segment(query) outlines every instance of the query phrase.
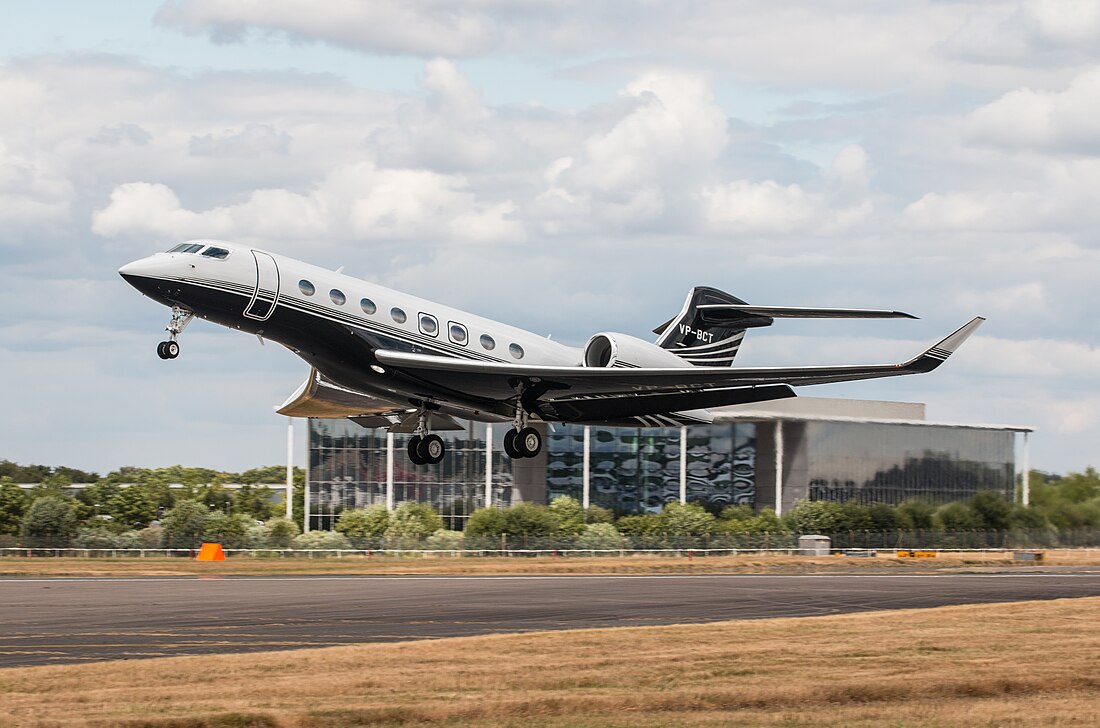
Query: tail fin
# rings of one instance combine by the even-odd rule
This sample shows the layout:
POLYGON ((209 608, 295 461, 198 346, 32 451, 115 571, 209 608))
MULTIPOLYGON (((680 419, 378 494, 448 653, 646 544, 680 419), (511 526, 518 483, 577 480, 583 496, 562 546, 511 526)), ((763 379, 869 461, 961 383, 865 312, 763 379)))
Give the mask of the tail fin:
POLYGON ((776 318, 917 318, 910 314, 898 311, 865 309, 811 308, 750 305, 727 293, 710 287, 696 287, 690 291, 680 314, 653 331, 659 335, 657 345, 676 354, 686 361, 697 366, 727 366, 732 364, 747 329, 770 326, 776 318))
POLYGON ((657 345, 674 353, 693 365, 700 366, 717 366, 732 365, 747 328, 769 326, 774 322, 771 317, 751 312, 725 309, 730 305, 745 305, 744 301, 720 290, 708 287, 695 287, 689 292, 683 308, 677 316, 653 331, 658 334, 657 345), (705 307, 720 304, 721 313, 705 307))

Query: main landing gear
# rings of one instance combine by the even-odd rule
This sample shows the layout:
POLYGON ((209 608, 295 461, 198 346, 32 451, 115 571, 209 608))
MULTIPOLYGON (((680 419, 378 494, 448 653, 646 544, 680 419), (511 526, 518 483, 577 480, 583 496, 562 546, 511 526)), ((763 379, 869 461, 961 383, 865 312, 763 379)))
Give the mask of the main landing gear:
POLYGON ((174 306, 172 310, 172 316, 166 330, 169 334, 169 339, 158 344, 157 353, 160 358, 165 360, 178 358, 180 349, 177 338, 194 317, 194 313, 179 306, 174 306))
POLYGON ((445 443, 438 435, 430 434, 430 412, 421 409, 419 416, 419 421, 416 433, 409 441, 407 448, 409 458, 411 462, 417 465, 436 464, 442 461, 445 454, 445 443))
POLYGON ((504 448, 509 457, 513 459, 532 458, 538 455, 542 448, 542 435, 534 428, 529 426, 527 413, 521 408, 517 408, 513 429, 508 430, 504 437, 504 448))
MULTIPOLYGON (((418 413, 419 420, 415 435, 408 442, 407 451, 410 461, 416 465, 438 464, 444 458, 446 450, 445 442, 438 435, 430 433, 430 411, 422 410, 418 413)), ((543 444, 542 436, 538 430, 528 425, 527 412, 519 410, 516 415, 514 426, 504 434, 504 450, 511 459, 534 458, 541 452, 543 444)))

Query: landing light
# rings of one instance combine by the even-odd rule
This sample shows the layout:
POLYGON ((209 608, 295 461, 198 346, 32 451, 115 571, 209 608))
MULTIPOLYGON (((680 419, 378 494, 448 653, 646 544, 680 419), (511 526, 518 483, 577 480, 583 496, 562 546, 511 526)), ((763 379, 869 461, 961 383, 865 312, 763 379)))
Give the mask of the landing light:
POLYGON ((385 374, 385 369, 378 365, 371 365, 370 368, 373 371, 379 374, 385 374))

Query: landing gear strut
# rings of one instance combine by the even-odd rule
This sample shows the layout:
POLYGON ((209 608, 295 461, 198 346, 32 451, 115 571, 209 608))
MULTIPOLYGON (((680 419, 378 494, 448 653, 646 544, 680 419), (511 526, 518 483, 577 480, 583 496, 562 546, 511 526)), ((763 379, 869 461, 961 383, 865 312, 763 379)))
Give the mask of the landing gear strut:
POLYGON ((436 464, 442 461, 446 450, 444 441, 437 435, 430 433, 430 412, 422 409, 419 413, 419 421, 415 435, 409 441, 407 450, 410 461, 417 465, 436 464))
POLYGON ((541 452, 542 446, 542 435, 534 428, 529 426, 527 413, 521 407, 517 407, 513 429, 508 430, 504 437, 504 449, 511 459, 533 458, 541 452))
POLYGON ((182 332, 194 317, 194 313, 179 306, 174 306, 172 310, 172 316, 166 328, 170 338, 157 344, 157 354, 162 359, 175 359, 179 354, 180 349, 177 339, 182 332))

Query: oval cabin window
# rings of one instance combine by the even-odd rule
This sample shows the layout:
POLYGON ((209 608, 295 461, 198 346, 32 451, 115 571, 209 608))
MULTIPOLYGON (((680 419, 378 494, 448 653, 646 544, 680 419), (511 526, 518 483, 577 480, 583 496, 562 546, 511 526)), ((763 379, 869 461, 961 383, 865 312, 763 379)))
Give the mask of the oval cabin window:
POLYGON ((509 352, 513 358, 517 359, 522 359, 524 355, 524 351, 522 347, 515 343, 509 344, 509 352))
POLYGON ((316 291, 315 287, 312 283, 307 280, 300 280, 298 284, 299 289, 302 294, 306 296, 310 296, 314 295, 316 291))
POLYGON ((489 350, 495 349, 495 340, 490 336, 486 334, 482 334, 480 338, 480 343, 484 349, 489 350))
POLYGON ((407 319, 406 313, 400 308, 395 307, 392 308, 390 313, 392 318, 396 323, 401 324, 405 323, 407 319))
POLYGON ((344 305, 346 302, 346 297, 344 293, 337 289, 332 289, 329 293, 330 298, 333 303, 337 305, 344 305))
POLYGON ((367 298, 363 298, 360 303, 362 311, 368 315, 372 315, 377 311, 375 303, 371 300, 367 298))

